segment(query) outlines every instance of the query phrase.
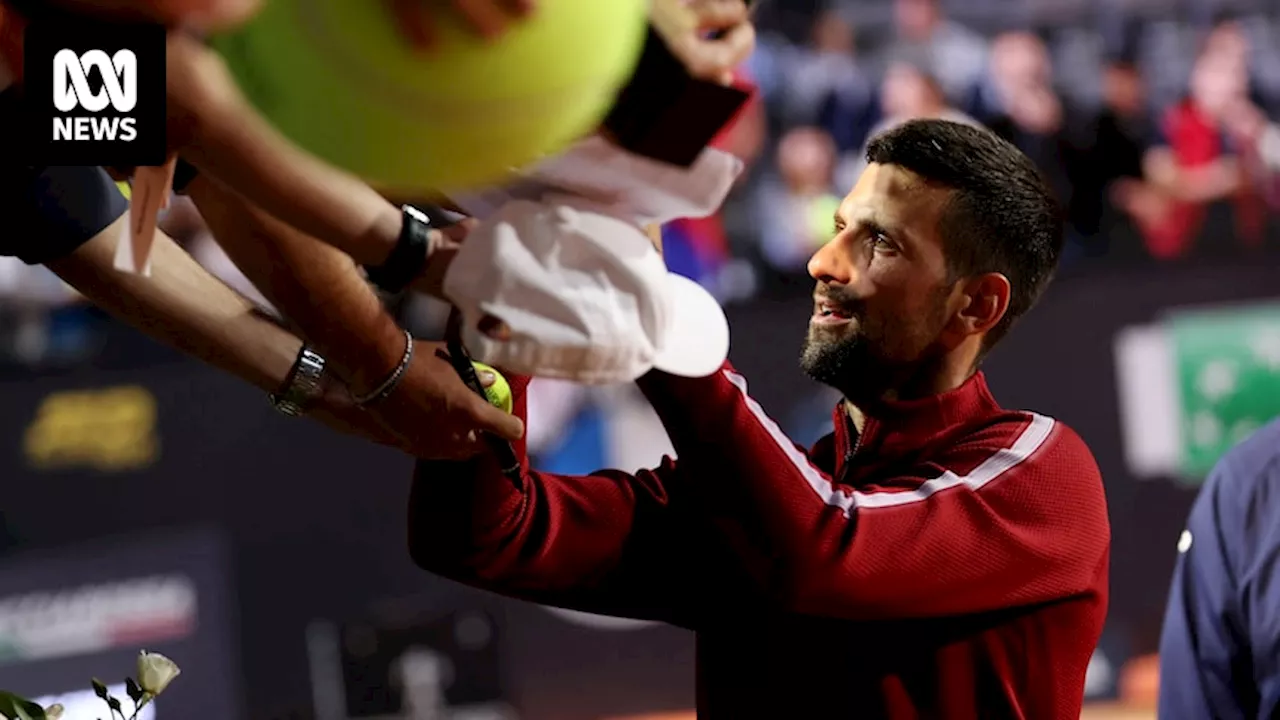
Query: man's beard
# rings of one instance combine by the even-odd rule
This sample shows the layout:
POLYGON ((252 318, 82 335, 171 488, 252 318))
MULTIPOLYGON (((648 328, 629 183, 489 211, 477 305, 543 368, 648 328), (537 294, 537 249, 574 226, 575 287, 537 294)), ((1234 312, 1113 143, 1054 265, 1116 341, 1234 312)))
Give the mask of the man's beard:
POLYGON ((860 323, 850 333, 835 337, 829 328, 810 326, 806 335, 801 354, 800 363, 802 370, 814 380, 838 390, 848 398, 855 397, 859 388, 865 389, 869 379, 883 376, 885 370, 884 363, 877 357, 860 323))
POLYGON ((914 322, 901 322, 891 327, 884 325, 882 320, 869 315, 862 303, 836 293, 827 295, 850 314, 850 324, 843 326, 809 325, 800 358, 801 369, 813 379, 837 390, 854 403, 878 400, 901 389, 937 358, 934 343, 945 322, 947 286, 938 286, 926 316, 914 322))

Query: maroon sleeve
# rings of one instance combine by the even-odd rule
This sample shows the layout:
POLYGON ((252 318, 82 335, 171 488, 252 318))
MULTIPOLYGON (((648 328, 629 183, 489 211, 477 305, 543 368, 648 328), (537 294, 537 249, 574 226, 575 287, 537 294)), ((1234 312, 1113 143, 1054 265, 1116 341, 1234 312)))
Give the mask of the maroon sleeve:
MULTIPOLYGON (((416 469, 409 514, 409 542, 412 558, 423 569, 473 586, 540 603, 601 614, 663 621, 692 628, 697 584, 690 517, 680 493, 679 471, 668 457, 658 468, 631 473, 607 469, 580 477, 531 471, 523 440, 515 445, 522 464, 524 492, 519 491, 489 456, 469 462, 420 462, 416 469)), ((510 377, 516 413, 525 418, 527 378, 510 377)))
MULTIPOLYGON (((634 475, 607 469, 582 477, 531 472, 522 446, 525 491, 517 491, 488 457, 469 463, 420 463, 410 510, 410 548, 418 565, 471 585, 538 602, 611 615, 663 620, 691 628, 703 573, 696 560, 709 527, 735 552, 759 594, 787 611, 855 619, 902 618, 965 614, 1045 602, 1096 590, 1107 569, 1109 532, 1099 471, 1083 442, 1067 428, 1041 415, 1011 413, 910 473, 855 491, 818 470, 749 396, 744 379, 729 367, 711 377, 687 380, 652 372, 640 385, 662 419, 680 459, 634 475), (697 513, 715 520, 699 523, 697 513)), ((516 411, 523 414, 525 381, 515 381, 516 411)))
POLYGON ((1108 563, 1109 531, 1100 472, 1079 436, 1048 417, 1012 412, 905 475, 854 491, 816 468, 747 393, 745 380, 728 365, 719 374, 697 380, 652 373, 640 385, 663 421, 680 460, 681 469, 708 507, 732 505, 741 522, 755 529, 754 542, 737 544, 745 565, 765 568, 762 590, 788 611, 860 619, 924 617, 972 613, 1044 602, 1096 590, 1108 563))

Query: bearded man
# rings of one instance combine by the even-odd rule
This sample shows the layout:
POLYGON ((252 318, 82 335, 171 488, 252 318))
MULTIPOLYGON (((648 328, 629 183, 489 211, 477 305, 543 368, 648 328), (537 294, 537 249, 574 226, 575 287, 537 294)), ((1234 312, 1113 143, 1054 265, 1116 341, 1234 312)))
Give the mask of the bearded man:
MULTIPOLYGON (((522 483, 512 483, 493 458, 419 463, 410 505, 410 552, 421 568, 511 597, 593 613, 669 622, 697 633, 699 718, 1079 718, 1087 666, 1103 626, 1108 598, 1109 528, 1101 474, 1079 435, 1054 418, 999 407, 978 368, 984 356, 1034 304, 1054 274, 1064 238, 1061 217, 1050 190, 1027 156, 985 129, 939 120, 918 120, 894 128, 869 143, 866 169, 838 209, 833 236, 808 263, 817 285, 800 364, 810 376, 844 393, 835 413, 835 431, 807 451, 794 445, 748 393, 745 379, 728 364, 710 377, 689 379, 652 371, 638 383, 664 424, 679 458, 638 472, 607 469, 579 477, 532 471, 521 447, 522 483)), ((511 378, 520 417, 527 378, 511 378)))

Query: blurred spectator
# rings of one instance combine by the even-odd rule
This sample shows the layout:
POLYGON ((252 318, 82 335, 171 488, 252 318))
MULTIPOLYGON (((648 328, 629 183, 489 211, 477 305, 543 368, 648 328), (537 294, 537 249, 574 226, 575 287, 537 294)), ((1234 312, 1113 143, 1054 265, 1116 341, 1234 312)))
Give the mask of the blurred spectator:
POLYGON ((980 83, 974 87, 966 103, 966 110, 984 122, 1010 113, 1013 105, 1030 93, 1053 87, 1054 78, 1051 57, 1045 43, 1039 36, 1027 31, 1014 31, 998 35, 992 42, 985 74, 980 83))
POLYGON ((1256 173, 1267 192, 1267 198, 1274 208, 1278 200, 1274 175, 1280 170, 1280 124, 1272 122, 1261 108, 1249 101, 1242 101, 1230 105, 1224 114, 1223 121, 1229 132, 1241 140, 1242 154, 1254 162, 1248 165, 1249 170, 1256 173))
POLYGON ((782 119, 787 126, 820 125, 831 134, 842 151, 861 146, 871 122, 875 103, 875 89, 871 79, 857 61, 855 29, 836 12, 829 11, 819 15, 812 26, 812 47, 797 50, 787 68, 788 81, 785 86, 782 119))
POLYGON ((1160 201, 1143 179, 1142 160, 1145 148, 1153 132, 1142 75, 1130 56, 1119 55, 1108 60, 1102 75, 1102 106, 1081 129, 1074 143, 1076 156, 1072 200, 1068 209, 1071 224, 1080 236, 1082 247, 1088 255, 1096 257, 1113 253, 1116 249, 1110 241, 1114 227, 1128 220, 1121 212, 1139 219, 1151 214, 1147 209, 1160 201))
POLYGON ((955 121, 977 124, 976 120, 951 105, 937 79, 925 69, 906 62, 896 62, 887 69, 883 81, 881 95, 881 110, 884 118, 872 129, 871 137, 910 119, 927 118, 941 118, 955 121))
POLYGON ((1071 179, 1074 159, 1069 136, 1069 112, 1064 101, 1054 88, 1051 58, 1043 40, 1031 32, 1011 32, 1000 35, 993 43, 990 56, 990 105, 984 105, 979 119, 994 131, 1021 149, 1041 168, 1062 203, 1068 207, 1072 201, 1073 189, 1071 179))
POLYGON ((1260 244, 1265 222, 1265 208, 1256 176, 1245 168, 1239 153, 1251 154, 1254 147, 1237 126, 1242 109, 1254 105, 1249 97, 1248 49, 1243 36, 1232 24, 1216 28, 1207 36, 1193 68, 1187 97, 1166 111, 1159 124, 1157 141, 1143 158, 1146 178, 1168 198, 1159 212, 1143 220, 1142 227, 1148 250, 1157 259, 1171 259, 1185 256, 1191 250, 1211 210, 1229 209, 1238 235, 1247 246, 1260 244))
POLYGON ((1248 37, 1241 23, 1231 15, 1221 15, 1215 21, 1204 41, 1202 52, 1206 54, 1220 54, 1242 62, 1248 67, 1251 51, 1248 37))
POLYGON ((894 13, 896 38, 890 49, 891 57, 916 59, 937 79, 947 97, 953 101, 958 101, 966 97, 981 78, 985 68, 987 48, 983 38, 967 28, 945 18, 937 0, 894 0, 894 13))
POLYGON ((761 197, 758 206, 761 234, 761 251, 766 261, 772 268, 785 274, 802 273, 812 252, 834 235, 834 215, 841 198, 835 193, 832 182, 837 158, 835 143, 821 128, 804 127, 791 130, 779 142, 776 154, 777 177, 766 180, 760 191, 761 197))
POLYGON ((856 154, 846 155, 841 161, 835 176, 835 186, 844 192, 851 188, 865 167, 865 144, 873 137, 901 123, 912 119, 927 118, 937 118, 971 124, 979 124, 976 120, 948 104, 947 99, 939 83, 924 69, 907 62, 899 61, 890 65, 885 74, 881 90, 881 108, 882 118, 867 134, 865 141, 856 154))

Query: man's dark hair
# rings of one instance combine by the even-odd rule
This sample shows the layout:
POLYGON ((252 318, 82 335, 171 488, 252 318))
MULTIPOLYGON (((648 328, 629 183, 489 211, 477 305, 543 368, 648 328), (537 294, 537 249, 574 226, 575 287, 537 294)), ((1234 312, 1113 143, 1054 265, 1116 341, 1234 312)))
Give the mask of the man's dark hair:
POLYGON ((1004 318, 985 336, 984 353, 1001 339, 1015 321, 1035 304, 1055 273, 1064 242, 1063 214, 1051 188, 1033 162, 1013 145, 984 128, 942 120, 912 120, 879 135, 868 144, 867 162, 897 166, 953 191, 939 221, 950 280, 994 271, 1006 275, 1011 285, 1011 298, 1004 318))

